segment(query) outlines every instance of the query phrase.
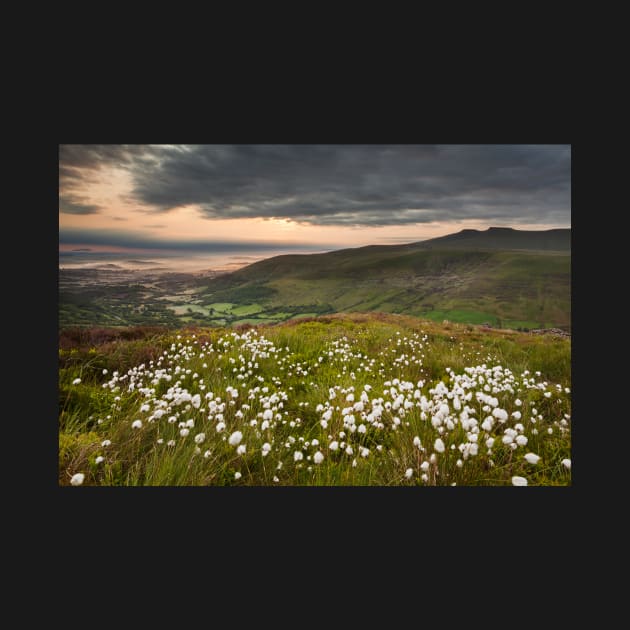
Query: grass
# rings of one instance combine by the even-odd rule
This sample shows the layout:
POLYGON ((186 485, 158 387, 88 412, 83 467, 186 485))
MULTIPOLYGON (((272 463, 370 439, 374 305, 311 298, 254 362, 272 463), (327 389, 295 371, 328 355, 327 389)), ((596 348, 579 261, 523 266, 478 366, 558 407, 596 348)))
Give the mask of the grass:
POLYGON ((451 322, 444 324, 402 315, 377 313, 331 315, 251 328, 257 318, 241 318, 239 330, 202 327, 181 331, 155 328, 129 329, 73 329, 61 332, 59 346, 59 483, 67 486, 75 473, 84 473, 86 485, 511 485, 513 476, 524 476, 530 485, 570 485, 570 470, 561 462, 571 457, 571 349, 570 340, 451 322), (487 428, 479 428, 494 409, 505 409, 508 419, 487 428), (507 428, 528 441, 525 446, 504 444, 507 428), (240 430, 245 451, 241 453, 227 438, 240 430), (536 465, 528 463, 523 456, 530 451, 541 457, 536 465), (438 436, 446 443, 444 452, 435 449, 438 436), (485 442, 492 436, 496 442, 490 449, 485 442))
POLYGON ((508 322, 525 322, 530 327, 559 327, 571 330, 571 299, 570 290, 571 252, 519 251, 414 248, 402 247, 371 247, 337 251, 326 254, 280 256, 258 262, 229 275, 209 280, 203 298, 208 303, 220 297, 241 304, 239 308, 254 309, 240 315, 290 311, 297 313, 365 312, 376 311, 418 315, 438 321, 445 319, 474 324, 488 322, 503 328, 508 322))

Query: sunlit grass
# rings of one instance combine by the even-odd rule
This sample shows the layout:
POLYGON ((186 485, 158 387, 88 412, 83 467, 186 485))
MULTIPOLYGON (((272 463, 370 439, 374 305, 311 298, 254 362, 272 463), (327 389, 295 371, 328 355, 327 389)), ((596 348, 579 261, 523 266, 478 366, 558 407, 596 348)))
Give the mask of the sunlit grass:
POLYGON ((311 321, 241 330, 199 329, 93 344, 90 339, 67 342, 60 351, 59 452, 59 484, 72 485, 523 485, 569 485, 571 480, 570 340, 480 329, 460 324, 443 325, 398 315, 338 315, 311 321))

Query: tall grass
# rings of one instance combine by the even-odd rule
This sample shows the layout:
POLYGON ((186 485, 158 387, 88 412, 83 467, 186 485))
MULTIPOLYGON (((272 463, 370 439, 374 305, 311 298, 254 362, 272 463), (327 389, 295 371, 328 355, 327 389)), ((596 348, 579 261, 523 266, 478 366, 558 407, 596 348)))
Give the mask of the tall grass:
POLYGON ((570 485, 570 341, 456 324, 440 325, 402 315, 334 315, 320 320, 238 330, 220 329, 126 333, 113 339, 105 332, 80 337, 64 336, 60 349, 59 390, 59 483, 66 486, 77 472, 85 475, 84 485, 511 485, 513 476, 524 476, 530 485, 570 485), (536 465, 524 459, 527 452, 540 456, 536 465), (230 445, 230 435, 240 431, 243 440, 230 445), (445 444, 443 452, 435 445, 438 438, 445 444))

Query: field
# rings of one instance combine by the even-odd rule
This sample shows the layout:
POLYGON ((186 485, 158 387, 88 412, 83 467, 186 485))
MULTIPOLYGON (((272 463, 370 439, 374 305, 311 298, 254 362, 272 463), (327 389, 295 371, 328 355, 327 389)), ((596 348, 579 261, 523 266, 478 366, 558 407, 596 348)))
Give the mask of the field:
MULTIPOLYGON (((62 329, 59 340, 59 485, 207 485, 302 486, 569 485, 571 481, 571 343, 565 338, 494 329, 456 322, 445 324, 397 314, 340 314, 278 324, 231 328, 205 327, 172 330, 156 327, 62 329)), ((217 300, 211 303, 218 315, 227 316, 238 302, 217 300)), ((259 321, 250 316, 239 320, 259 321)))

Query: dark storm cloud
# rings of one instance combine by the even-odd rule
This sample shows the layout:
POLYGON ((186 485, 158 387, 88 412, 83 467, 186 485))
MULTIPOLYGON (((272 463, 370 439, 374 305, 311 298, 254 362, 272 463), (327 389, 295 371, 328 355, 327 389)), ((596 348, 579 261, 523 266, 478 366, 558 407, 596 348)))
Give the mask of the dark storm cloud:
POLYGON ((286 218, 297 222, 324 225, 388 225, 472 219, 493 222, 570 224, 570 146, 564 145, 268 145, 106 146, 60 150, 60 177, 67 177, 68 170, 89 172, 111 162, 128 168, 132 176, 134 199, 156 212, 167 212, 183 205, 197 205, 206 218, 286 218))
POLYGON ((140 232, 106 229, 85 229, 61 228, 59 232, 59 243, 65 245, 71 244, 113 246, 142 249, 174 250, 196 252, 249 251, 286 249, 291 250, 322 250, 323 246, 311 243, 307 244, 295 242, 266 242, 239 241, 185 240, 149 237, 140 232))

